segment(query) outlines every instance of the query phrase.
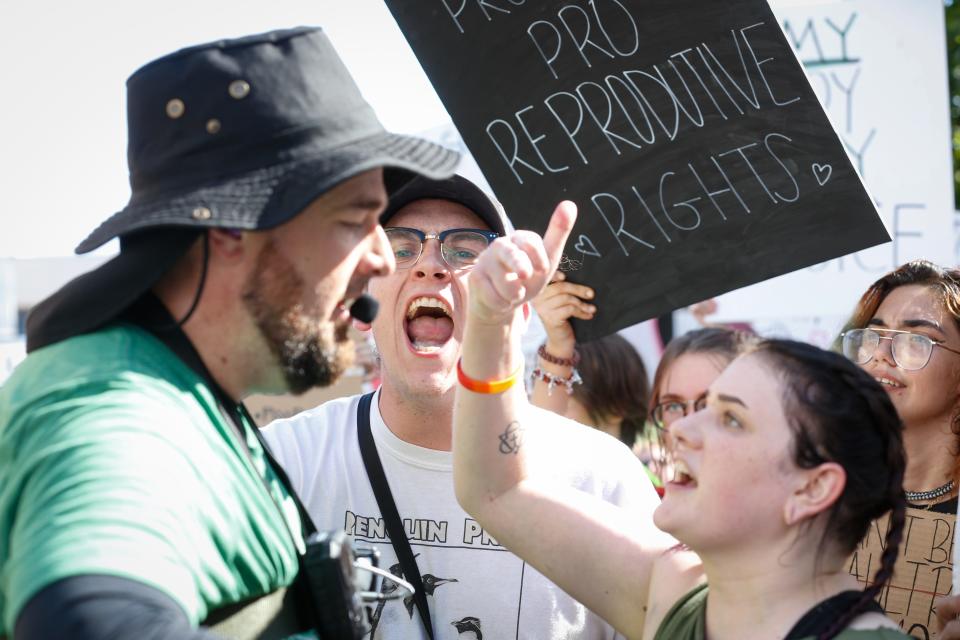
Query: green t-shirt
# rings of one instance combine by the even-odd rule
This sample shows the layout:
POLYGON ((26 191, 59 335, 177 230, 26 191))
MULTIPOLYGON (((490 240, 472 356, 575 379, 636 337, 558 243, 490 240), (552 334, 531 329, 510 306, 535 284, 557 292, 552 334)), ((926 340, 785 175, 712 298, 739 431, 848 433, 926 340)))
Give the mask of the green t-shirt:
POLYGON ((21 363, 0 390, 0 636, 11 631, 20 610, 39 589, 64 578, 86 574, 110 575, 133 579, 163 591, 180 604, 193 624, 199 624, 213 608, 267 593, 292 583, 297 571, 296 545, 303 546, 296 506, 266 462, 251 425, 246 425, 246 452, 236 431, 221 413, 214 396, 201 378, 152 335, 134 326, 122 325, 70 339, 38 350, 21 363))
MULTIPOLYGON (((702 583, 679 599, 667 613, 654 636, 654 640, 705 640, 706 613, 708 586, 702 583)), ((892 629, 852 630, 848 629, 835 636, 836 640, 910 640, 909 636, 892 629)))

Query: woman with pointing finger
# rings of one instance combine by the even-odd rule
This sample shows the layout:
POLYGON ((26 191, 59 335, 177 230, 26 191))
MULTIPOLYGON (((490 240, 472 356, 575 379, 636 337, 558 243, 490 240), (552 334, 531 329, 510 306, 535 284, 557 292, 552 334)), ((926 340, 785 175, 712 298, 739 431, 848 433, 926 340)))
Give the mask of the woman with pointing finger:
POLYGON ((454 471, 458 501, 502 544, 509 548, 631 638, 666 640, 803 638, 886 639, 905 638, 872 602, 891 572, 904 526, 903 457, 900 420, 881 385, 841 356, 789 341, 767 341, 730 364, 698 402, 698 410, 669 426, 676 472, 654 517, 655 524, 685 545, 659 534, 651 522, 552 483, 548 437, 534 420, 522 387, 515 384, 522 371, 520 307, 538 294, 551 277, 576 216, 572 203, 560 203, 543 240, 528 231, 516 233, 491 245, 470 276, 470 300, 454 419, 454 471), (873 584, 861 592, 843 565, 872 520, 891 512, 887 547, 873 584))

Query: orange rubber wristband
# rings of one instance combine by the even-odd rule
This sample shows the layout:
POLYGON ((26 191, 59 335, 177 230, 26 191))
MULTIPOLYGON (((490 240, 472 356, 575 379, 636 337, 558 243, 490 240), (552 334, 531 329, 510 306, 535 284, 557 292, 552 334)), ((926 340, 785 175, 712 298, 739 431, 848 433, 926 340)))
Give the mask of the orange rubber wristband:
POLYGON ((458 359, 457 366, 458 381, 463 387, 472 392, 484 394, 498 394, 503 392, 512 387, 521 376, 523 369, 523 363, 508 377, 500 380, 489 380, 485 381, 473 379, 466 375, 462 369, 462 359, 458 359))

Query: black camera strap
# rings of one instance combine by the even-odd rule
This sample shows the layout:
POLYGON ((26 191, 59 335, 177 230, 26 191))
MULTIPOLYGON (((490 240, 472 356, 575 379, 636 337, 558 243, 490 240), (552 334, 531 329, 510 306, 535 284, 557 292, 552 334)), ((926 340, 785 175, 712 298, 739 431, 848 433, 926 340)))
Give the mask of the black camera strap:
MULTIPOLYGON (((304 540, 318 531, 283 468, 274 457, 268 444, 245 405, 230 398, 212 376, 193 345, 182 329, 173 322, 166 309, 155 296, 147 295, 127 313, 128 318, 163 342, 177 357, 198 374, 215 397, 223 415, 228 419, 239 439, 240 449, 253 465, 245 440, 246 433, 252 432, 260 445, 268 465, 295 504, 301 521, 301 533, 304 540), (145 313, 157 318, 161 321, 145 322, 145 313)), ((283 511, 272 494, 265 478, 259 477, 265 490, 279 511, 284 522, 283 511)), ((290 540, 294 540, 293 531, 290 540)))
MULTIPOLYGON (((274 457, 267 442, 244 404, 231 399, 211 375, 190 340, 155 296, 146 294, 125 312, 124 319, 145 329, 158 339, 201 378, 217 400, 221 413, 232 425, 241 451, 254 467, 253 461, 244 436, 251 431, 260 445, 267 463, 295 504, 300 517, 301 533, 304 540, 318 531, 283 468, 274 457)), ((298 573, 294 582, 288 587, 241 602, 221 607, 208 613, 203 625, 219 631, 226 637, 241 637, 252 628, 262 629, 258 637, 285 637, 313 626, 315 613, 309 603, 303 555, 298 552, 298 573)), ((287 527, 292 543, 296 546, 293 533, 265 478, 261 476, 260 480, 267 494, 276 506, 279 516, 287 527)))
POLYGON ((374 391, 360 397, 357 413, 357 422, 359 449, 379 508, 385 523, 386 529, 398 558, 404 578, 415 587, 414 600, 429 639, 434 638, 429 608, 421 575, 407 537, 380 460, 370 426, 370 413, 374 391))

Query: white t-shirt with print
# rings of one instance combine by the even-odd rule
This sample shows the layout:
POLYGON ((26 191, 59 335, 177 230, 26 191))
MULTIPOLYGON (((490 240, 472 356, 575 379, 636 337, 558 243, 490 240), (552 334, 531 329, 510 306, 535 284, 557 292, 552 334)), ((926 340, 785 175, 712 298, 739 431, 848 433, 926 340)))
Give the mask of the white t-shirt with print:
MULTIPOLYGON (((458 504, 454 495, 451 452, 421 448, 397 438, 383 422, 375 395, 371 408, 371 429, 385 473, 424 582, 436 640, 508 640, 610 639, 617 637, 611 627, 493 539, 458 504)), ((372 545, 380 551, 380 566, 400 575, 400 569, 363 464, 357 439, 356 414, 360 395, 331 401, 291 418, 272 422, 263 433, 319 530, 344 529, 358 542, 372 545)), ((557 415, 534 407, 535 414, 550 422, 556 475, 569 485, 621 506, 650 505, 657 497, 637 458, 616 439, 557 415)), ((376 605, 373 640, 406 640, 427 638, 412 597, 376 605)))

